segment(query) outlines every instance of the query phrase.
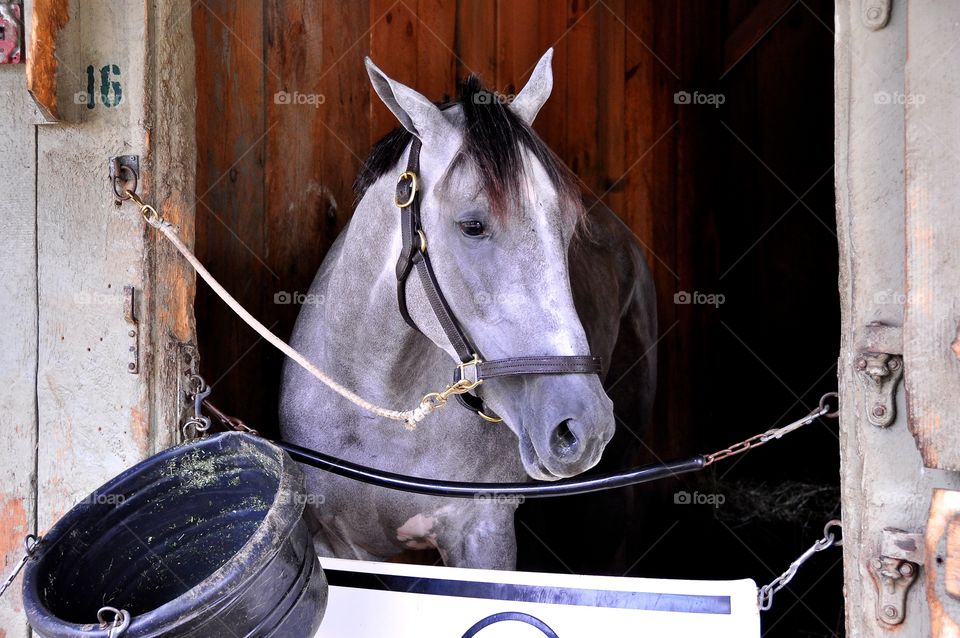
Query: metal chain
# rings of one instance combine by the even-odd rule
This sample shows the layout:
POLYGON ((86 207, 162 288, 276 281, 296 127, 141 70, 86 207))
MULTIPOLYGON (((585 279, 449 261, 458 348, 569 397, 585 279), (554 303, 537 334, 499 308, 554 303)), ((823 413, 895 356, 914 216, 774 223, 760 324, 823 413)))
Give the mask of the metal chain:
POLYGON ((835 519, 828 522, 824 528, 824 536, 816 542, 795 560, 791 563, 788 569, 770 583, 759 588, 758 593, 758 606, 761 611, 767 611, 772 607, 774 595, 789 583, 795 576, 800 566, 816 553, 823 551, 831 547, 842 545, 842 539, 837 539, 830 528, 837 527, 842 531, 841 521, 835 519))
POLYGON ((823 416, 830 418, 836 418, 838 411, 831 411, 830 402, 838 400, 838 395, 835 391, 822 396, 817 407, 805 417, 780 428, 774 428, 762 433, 754 435, 729 447, 710 454, 705 455, 705 461, 704 468, 720 460, 743 453, 749 450, 760 446, 774 439, 778 439, 823 416))
POLYGON ((22 558, 18 562, 8 577, 0 586, 0 597, 4 593, 15 580, 25 565, 35 553, 43 537, 32 534, 28 534, 24 539, 24 544, 25 552, 22 558))

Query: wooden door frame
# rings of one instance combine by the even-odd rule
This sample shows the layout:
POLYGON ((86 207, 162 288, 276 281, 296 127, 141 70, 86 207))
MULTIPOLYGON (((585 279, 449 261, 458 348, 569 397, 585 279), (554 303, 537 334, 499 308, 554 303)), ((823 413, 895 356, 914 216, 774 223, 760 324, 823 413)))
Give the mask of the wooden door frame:
MULTIPOLYGON (((178 441, 183 344, 194 344, 194 275, 176 252, 144 224, 135 207, 115 202, 106 172, 110 155, 133 154, 140 156, 139 194, 162 210, 189 244, 193 242, 196 161, 194 49, 190 27, 191 1, 27 0, 24 9, 27 64, 0 68, 0 109, 9 114, 0 125, 9 176, 3 177, 10 194, 0 204, 0 213, 17 232, 0 234, 0 250, 6 255, 4 271, 15 290, 0 292, 5 325, 0 346, 17 353, 0 373, 16 395, 4 403, 0 457, 5 482, 0 487, 0 561, 8 567, 21 557, 23 535, 44 530, 84 496, 123 469, 178 441), (91 82, 109 81, 107 100, 87 103, 91 82), (134 287, 134 325, 125 317, 126 286, 134 287)), ((0 599, 0 635, 10 638, 30 636, 17 587, 0 599)))
MULTIPOLYGON (((931 636, 927 596, 921 573, 908 592, 901 623, 892 626, 879 619, 876 559, 887 554, 882 546, 896 530, 922 536, 934 487, 960 487, 960 476, 954 473, 926 471, 908 424, 908 408, 903 383, 896 388, 894 421, 883 428, 870 422, 878 415, 876 397, 864 386, 864 373, 858 365, 863 353, 878 352, 902 356, 905 301, 905 242, 904 111, 895 96, 904 94, 908 38, 907 2, 893 1, 889 23, 879 28, 864 13, 870 5, 856 0, 837 1, 836 66, 836 179, 842 321, 842 341, 839 364, 841 403, 840 425, 841 493, 844 539, 844 574, 847 635, 853 638, 889 636, 892 628, 901 636, 931 636)), ((914 554, 922 571, 924 557, 914 554)))

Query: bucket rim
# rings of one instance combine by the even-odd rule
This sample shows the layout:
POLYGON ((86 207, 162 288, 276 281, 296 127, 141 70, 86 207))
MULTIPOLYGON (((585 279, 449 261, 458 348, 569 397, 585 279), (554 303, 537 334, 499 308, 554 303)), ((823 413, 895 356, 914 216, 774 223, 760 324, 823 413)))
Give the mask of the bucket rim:
MULTIPOLYGON (((146 637, 158 635, 153 628, 181 625, 201 615, 211 615, 211 610, 225 603, 229 595, 243 591, 249 582, 274 559, 302 516, 305 505, 303 470, 286 452, 265 439, 240 432, 224 432, 174 446, 135 464, 95 490, 82 502, 74 506, 56 522, 44 536, 35 557, 24 568, 22 591, 24 609, 31 627, 41 635, 48 633, 67 638, 106 638, 110 630, 100 630, 97 623, 74 623, 58 618, 43 601, 39 574, 52 549, 70 533, 83 517, 96 503, 95 495, 115 492, 117 488, 157 464, 166 462, 197 449, 241 449, 245 443, 279 460, 280 479, 272 502, 256 529, 238 550, 212 573, 179 596, 143 613, 133 616, 126 634, 146 637), (189 598, 191 612, 177 602, 189 598), (249 559, 244 563, 236 563, 236 557, 242 555, 249 559)), ((97 610, 91 610, 91 616, 95 616, 97 610)))

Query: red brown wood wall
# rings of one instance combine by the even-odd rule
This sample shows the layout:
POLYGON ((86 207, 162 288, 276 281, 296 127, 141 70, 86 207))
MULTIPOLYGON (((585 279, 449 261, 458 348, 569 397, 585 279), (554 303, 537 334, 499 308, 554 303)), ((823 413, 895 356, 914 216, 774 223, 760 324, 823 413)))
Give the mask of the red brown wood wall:
MULTIPOLYGON (((678 226, 671 208, 678 195, 677 165, 681 160, 674 91, 679 90, 679 66, 692 61, 681 58, 676 40, 678 15, 686 9, 654 0, 600 3, 583 0, 387 0, 320 2, 206 0, 195 7, 193 21, 198 53, 198 195, 197 251, 254 314, 282 335, 289 334, 298 306, 275 303, 275 294, 305 292, 325 252, 352 212, 351 184, 371 144, 397 124, 370 89, 362 58, 368 54, 389 74, 437 101, 455 94, 457 79, 477 72, 489 87, 513 95, 523 84, 547 47, 555 47, 553 95, 536 122, 536 129, 581 178, 583 189, 599 196, 630 225, 647 248, 660 293, 660 317, 665 331, 675 323, 672 300, 687 254, 677 246, 678 226), (278 103, 277 95, 297 93, 324 96, 319 105, 278 103)), ((277 375, 281 359, 203 291, 197 300, 203 357, 223 405, 257 423, 274 424, 277 375)), ((669 401, 672 356, 665 342, 664 401, 669 401)))

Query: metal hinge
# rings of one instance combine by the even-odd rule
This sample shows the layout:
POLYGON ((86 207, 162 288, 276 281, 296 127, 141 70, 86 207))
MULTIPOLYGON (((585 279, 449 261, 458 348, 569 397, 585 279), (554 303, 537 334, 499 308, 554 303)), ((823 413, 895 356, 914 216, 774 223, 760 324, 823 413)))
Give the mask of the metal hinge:
POLYGON ((874 580, 877 590, 877 598, 876 615, 879 623, 892 626, 904 623, 907 593, 917 578, 924 561, 925 542, 922 533, 910 533, 892 528, 885 528, 881 534, 879 553, 870 563, 870 573, 874 580))
POLYGON ((866 407, 868 422, 878 427, 887 427, 893 423, 896 417, 896 395, 898 386, 903 376, 902 337, 902 328, 883 324, 872 324, 867 326, 862 333, 859 346, 859 351, 854 363, 858 378, 864 391, 864 403, 866 407))

